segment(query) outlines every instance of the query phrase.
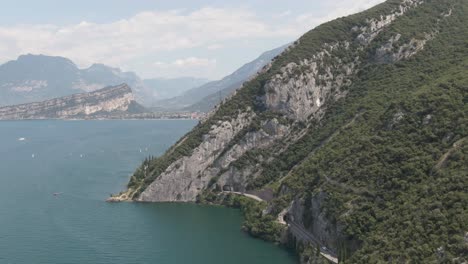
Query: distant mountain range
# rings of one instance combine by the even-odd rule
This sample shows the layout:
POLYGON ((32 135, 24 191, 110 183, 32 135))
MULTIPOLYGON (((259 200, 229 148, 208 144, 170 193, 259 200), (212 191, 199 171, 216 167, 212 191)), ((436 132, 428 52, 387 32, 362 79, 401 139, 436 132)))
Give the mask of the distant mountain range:
POLYGON ((144 79, 143 82, 145 86, 149 88, 152 92, 152 97, 153 101, 147 105, 152 106, 157 106, 156 102, 160 100, 167 99, 178 96, 182 94, 186 91, 200 86, 205 84, 211 80, 201 78, 185 77, 181 77, 179 78, 162 78, 144 79))
POLYGON ((241 87, 244 82, 252 77, 275 57, 279 55, 288 45, 283 46, 266 52, 253 61, 246 64, 231 74, 217 81, 211 81, 199 78, 187 77, 168 79, 163 78, 143 79, 133 72, 127 72, 101 64, 95 64, 85 69, 79 69, 76 64, 66 58, 31 54, 19 56, 17 60, 10 61, 0 66, 0 106, 13 105, 37 102, 79 93, 91 92, 105 87, 126 83, 132 88, 136 101, 145 106, 154 108, 158 110, 169 111, 208 112, 217 104, 237 89, 241 87))
POLYGON ((189 89, 206 83, 209 80, 193 78, 155 79, 143 80, 132 72, 124 72, 117 68, 113 68, 102 64, 94 64, 90 67, 86 69, 80 69, 70 60, 66 58, 41 55, 33 55, 29 54, 20 56, 17 60, 10 61, 0 66, 0 105, 13 105, 41 101, 73 94, 94 91, 109 86, 125 83, 132 87, 137 101, 142 104, 149 106, 158 100, 176 96, 189 89))
POLYGON ((259 70, 272 61, 272 59, 282 53, 289 44, 288 44, 261 54, 258 58, 244 65, 236 71, 220 80, 209 82, 201 86, 191 89, 176 97, 165 100, 158 101, 155 105, 158 107, 171 110, 176 110, 195 111, 206 112, 210 110, 223 99, 239 88, 247 80, 254 76, 259 70))
POLYGON ((71 95, 39 102, 10 106, 0 107, 0 120, 37 119, 72 119, 77 118, 84 119, 107 118, 123 118, 146 112, 146 109, 135 101, 131 88, 125 84, 108 87, 91 92, 71 95))

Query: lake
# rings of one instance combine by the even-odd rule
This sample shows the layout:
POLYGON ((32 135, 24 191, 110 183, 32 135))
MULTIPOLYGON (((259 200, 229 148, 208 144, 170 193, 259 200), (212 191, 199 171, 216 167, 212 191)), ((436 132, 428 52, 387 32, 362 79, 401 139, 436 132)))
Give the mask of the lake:
POLYGON ((241 231, 242 216, 239 210, 226 208, 191 204, 176 204, 106 203, 105 199, 111 194, 123 190, 131 174, 144 158, 150 155, 159 156, 172 144, 191 129, 198 121, 184 120, 110 120, 106 121, 8 121, 0 122, 0 263, 25 264, 76 264, 127 264, 148 263, 167 264, 192 263, 196 264, 223 263, 287 264, 298 262, 293 254, 273 244, 252 238, 241 231))

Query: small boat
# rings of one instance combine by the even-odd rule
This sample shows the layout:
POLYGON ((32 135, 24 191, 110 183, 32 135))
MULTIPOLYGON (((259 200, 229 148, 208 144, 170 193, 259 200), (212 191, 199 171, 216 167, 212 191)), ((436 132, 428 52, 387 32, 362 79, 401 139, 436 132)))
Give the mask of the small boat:
POLYGON ((18 138, 18 141, 25 141, 27 139, 23 137, 20 138, 18 138))
POLYGON ((52 196, 58 196, 63 193, 61 192, 57 192, 52 194, 54 195, 52 196))
POLYGON ((35 158, 35 154, 32 154, 32 158, 35 158))

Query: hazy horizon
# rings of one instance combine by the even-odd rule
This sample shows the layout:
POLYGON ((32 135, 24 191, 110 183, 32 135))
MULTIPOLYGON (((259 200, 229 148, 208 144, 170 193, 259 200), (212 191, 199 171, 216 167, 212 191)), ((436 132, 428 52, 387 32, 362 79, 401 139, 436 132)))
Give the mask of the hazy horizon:
POLYGON ((71 59, 81 68, 86 68, 95 63, 100 63, 136 73, 143 78, 166 78, 193 77, 214 80, 221 78, 267 51, 293 41, 312 28, 326 21, 363 10, 384 1, 380 0, 336 0, 324 2, 318 1, 297 1, 293 4, 277 1, 240 1, 235 4, 217 0, 190 1, 190 3, 179 1, 93 1, 87 0, 74 3, 49 0, 32 3, 20 0, 13 3, 5 3, 0 13, 0 64, 16 59, 20 55, 31 53, 65 57, 71 59))

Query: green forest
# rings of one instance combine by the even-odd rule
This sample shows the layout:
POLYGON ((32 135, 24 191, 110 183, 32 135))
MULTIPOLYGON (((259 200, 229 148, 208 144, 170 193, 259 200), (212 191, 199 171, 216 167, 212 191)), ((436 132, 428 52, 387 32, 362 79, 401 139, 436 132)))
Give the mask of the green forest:
MULTIPOLYGON (((399 18, 387 28, 365 49, 336 50, 334 54, 344 63, 358 56, 362 62, 347 91, 347 96, 330 104, 321 120, 310 120, 306 133, 283 152, 277 153, 274 148, 251 150, 232 164, 241 167, 260 163, 262 170, 259 176, 249 182, 248 189, 255 190, 270 188, 275 191, 275 199, 267 204, 258 204, 245 198, 223 197, 223 201, 217 201, 217 190, 211 188, 200 197, 199 202, 217 202, 230 206, 242 208, 246 217, 244 228, 252 234, 265 240, 278 241, 283 228, 275 222, 278 213, 296 199, 308 201, 320 193, 326 193, 326 200, 321 209, 334 226, 344 226, 341 236, 342 263, 461 263, 468 260, 468 164, 466 157, 468 146, 468 0, 428 0, 423 4, 399 18), (401 35, 398 45, 433 36, 415 56, 392 63, 380 63, 375 60, 376 50, 397 34, 401 35), (268 215, 261 212, 271 206, 268 215)), ((162 156, 146 160, 132 177, 128 187, 135 191, 134 199, 173 162, 179 158, 188 155, 199 145, 210 128, 220 120, 230 120, 242 111, 254 111, 257 115, 251 126, 240 133, 230 144, 235 144, 249 131, 257 130, 262 121, 274 117, 299 129, 306 126, 269 110, 256 99, 265 94, 265 83, 286 64, 308 58, 322 48, 323 43, 348 41, 355 46, 356 33, 351 28, 364 25, 369 18, 376 18, 396 8, 402 1, 390 0, 367 11, 326 23, 307 33, 298 40, 293 47, 274 60, 270 69, 248 82, 229 100, 219 106, 211 118, 197 126, 162 156)), ((315 246, 299 246, 298 251, 311 260, 316 253, 315 246)), ((303 219, 305 225, 312 221, 306 210, 303 219)))

